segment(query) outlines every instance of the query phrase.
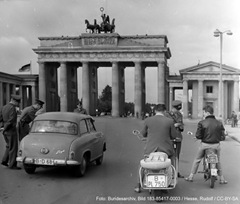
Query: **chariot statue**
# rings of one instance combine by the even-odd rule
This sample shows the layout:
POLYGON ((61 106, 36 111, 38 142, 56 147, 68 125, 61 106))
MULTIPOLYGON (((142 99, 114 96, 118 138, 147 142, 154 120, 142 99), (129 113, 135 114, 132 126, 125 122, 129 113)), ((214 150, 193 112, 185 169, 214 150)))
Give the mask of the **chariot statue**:
POLYGON ((113 17, 111 24, 110 22, 110 18, 108 14, 107 16, 104 12, 103 14, 104 8, 102 7, 101 6, 100 11, 102 12, 101 19, 102 17, 102 21, 99 26, 99 23, 98 25, 96 19, 94 19, 94 24, 90 24, 88 20, 87 19, 85 20, 86 28, 86 33, 89 30, 90 33, 103 33, 101 32, 107 33, 111 33, 115 32, 115 20, 113 17))

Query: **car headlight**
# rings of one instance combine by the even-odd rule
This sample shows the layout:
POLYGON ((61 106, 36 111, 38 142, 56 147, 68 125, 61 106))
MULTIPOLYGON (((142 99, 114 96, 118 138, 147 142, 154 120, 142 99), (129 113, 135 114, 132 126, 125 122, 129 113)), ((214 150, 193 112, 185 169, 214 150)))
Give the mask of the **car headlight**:
POLYGON ((73 151, 71 151, 70 154, 70 159, 73 160, 75 156, 75 152, 73 151))

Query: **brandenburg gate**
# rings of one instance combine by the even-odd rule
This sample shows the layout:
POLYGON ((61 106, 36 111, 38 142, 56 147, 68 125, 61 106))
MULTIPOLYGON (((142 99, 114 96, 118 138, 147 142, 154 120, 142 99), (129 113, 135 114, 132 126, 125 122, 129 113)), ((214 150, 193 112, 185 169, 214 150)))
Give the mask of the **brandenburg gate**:
POLYGON ((158 103, 169 103, 167 76, 169 75, 169 69, 167 65, 167 61, 171 56, 170 50, 167 46, 168 41, 166 35, 149 35, 121 36, 117 33, 85 33, 75 37, 40 37, 40 46, 33 50, 38 54, 39 72, 39 98, 46 102, 46 111, 56 111, 58 102, 60 102, 60 111, 72 111, 76 106, 78 98, 78 91, 77 68, 82 67, 82 96, 83 106, 90 115, 95 115, 98 95, 98 80, 97 69, 100 67, 112 67, 112 116, 118 116, 122 115, 125 98, 125 86, 124 69, 127 67, 134 67, 135 71, 134 92, 135 116, 142 113, 146 98, 145 79, 145 69, 148 67, 157 67, 157 83, 158 103), (58 96, 58 86, 60 89, 60 96, 58 96), (57 76, 60 72, 60 77, 57 76))

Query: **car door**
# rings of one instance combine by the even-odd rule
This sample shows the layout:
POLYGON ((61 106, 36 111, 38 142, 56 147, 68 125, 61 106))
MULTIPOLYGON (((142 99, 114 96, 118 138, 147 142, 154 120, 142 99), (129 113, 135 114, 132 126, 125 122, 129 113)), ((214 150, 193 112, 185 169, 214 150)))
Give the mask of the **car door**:
POLYGON ((89 130, 87 119, 82 119, 84 120, 81 120, 79 125, 80 129, 80 139, 82 144, 81 145, 83 149, 81 150, 85 152, 85 151, 90 150, 91 154, 91 161, 94 157, 95 159, 97 155, 96 147, 97 148, 98 139, 91 131, 90 133, 90 128, 89 130))
POLYGON ((91 134, 94 139, 93 140, 93 149, 94 147, 93 152, 94 150, 93 156, 94 154, 93 158, 97 158, 98 157, 102 154, 103 146, 103 142, 102 133, 97 131, 96 131, 95 127, 93 123, 93 120, 89 118, 90 119, 86 119, 87 126, 88 128, 89 134, 91 134))

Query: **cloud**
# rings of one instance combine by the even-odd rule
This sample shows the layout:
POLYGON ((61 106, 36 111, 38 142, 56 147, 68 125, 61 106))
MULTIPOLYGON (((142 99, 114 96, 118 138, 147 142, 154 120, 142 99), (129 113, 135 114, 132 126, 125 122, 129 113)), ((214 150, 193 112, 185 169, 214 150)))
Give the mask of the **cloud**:
POLYGON ((24 64, 29 63, 34 55, 33 51, 29 48, 31 45, 25 38, 21 37, 1 37, 0 40, 0 51, 1 71, 2 71, 13 74, 17 72, 20 67, 24 64))

